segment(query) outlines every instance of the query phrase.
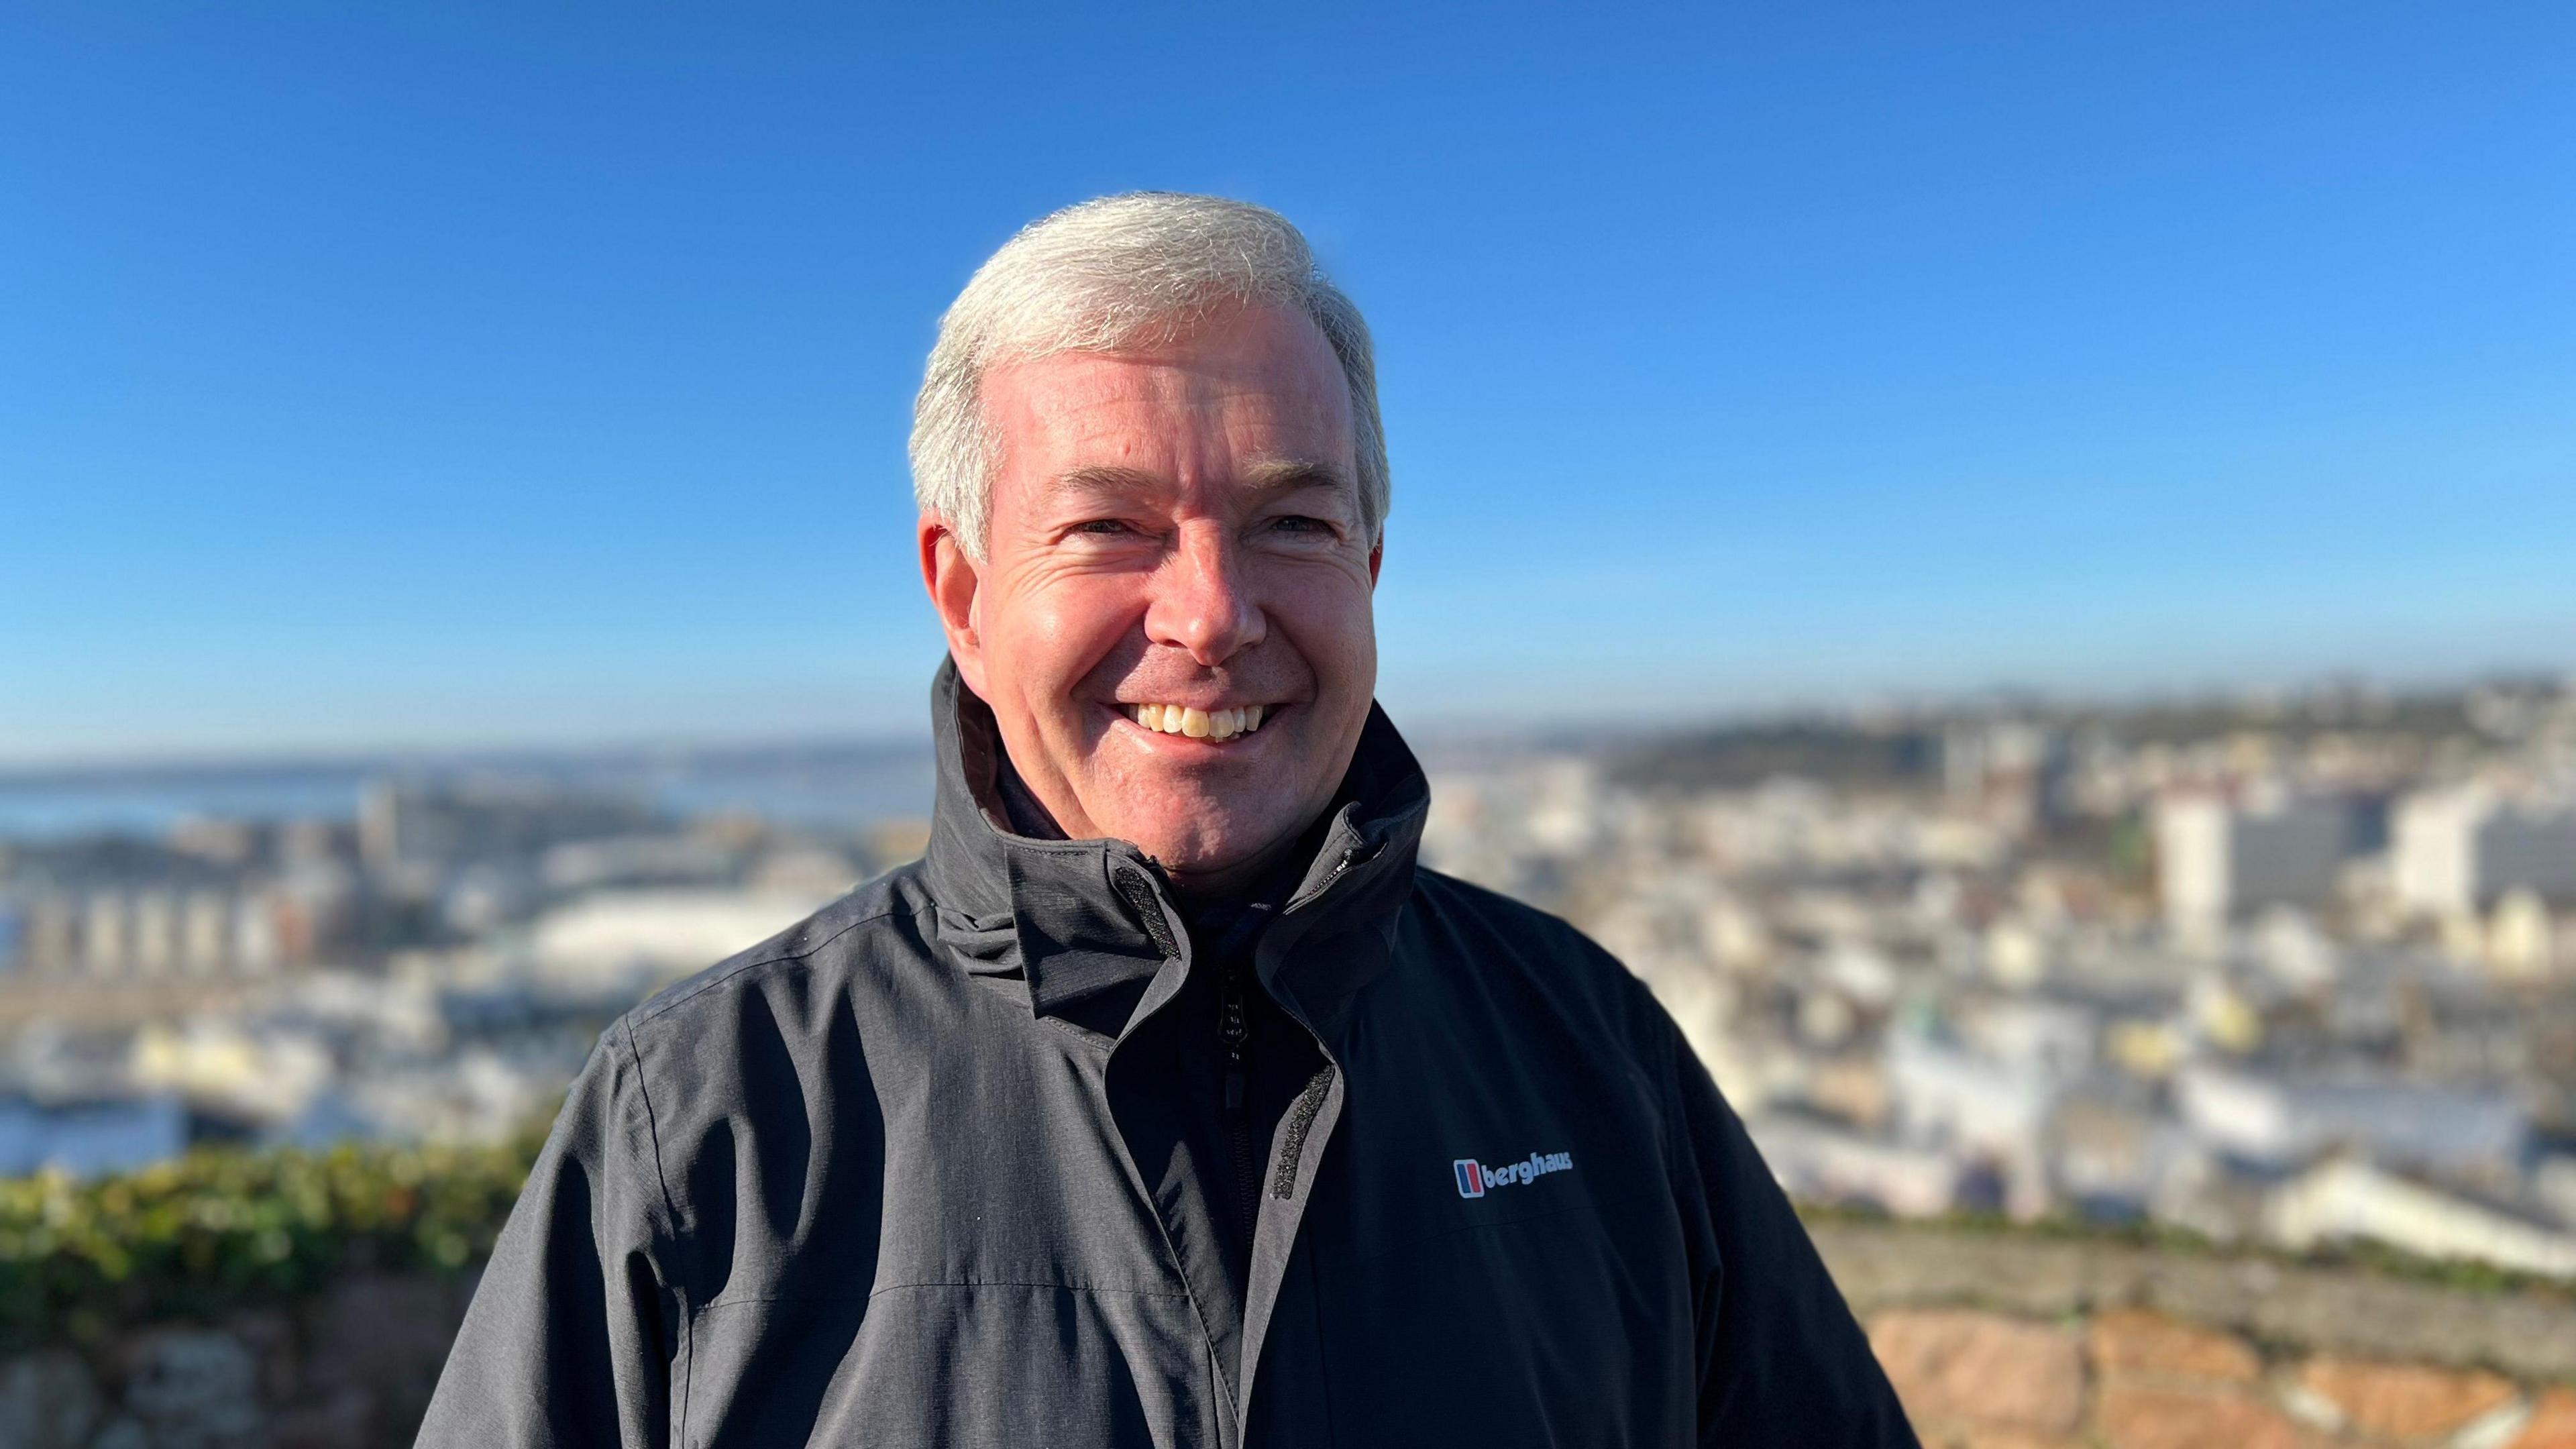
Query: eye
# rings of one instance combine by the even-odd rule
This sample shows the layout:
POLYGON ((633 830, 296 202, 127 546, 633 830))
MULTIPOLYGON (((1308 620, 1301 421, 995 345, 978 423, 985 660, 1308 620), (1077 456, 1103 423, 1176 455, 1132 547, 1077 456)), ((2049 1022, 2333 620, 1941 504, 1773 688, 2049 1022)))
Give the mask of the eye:
POLYGON ((1136 531, 1124 520, 1104 518, 1085 521, 1076 525, 1071 531, 1076 534, 1112 537, 1128 535, 1136 531))
POLYGON ((1310 516, 1288 515, 1272 520, 1273 529, 1296 534, 1330 535, 1336 531, 1330 523, 1310 516))

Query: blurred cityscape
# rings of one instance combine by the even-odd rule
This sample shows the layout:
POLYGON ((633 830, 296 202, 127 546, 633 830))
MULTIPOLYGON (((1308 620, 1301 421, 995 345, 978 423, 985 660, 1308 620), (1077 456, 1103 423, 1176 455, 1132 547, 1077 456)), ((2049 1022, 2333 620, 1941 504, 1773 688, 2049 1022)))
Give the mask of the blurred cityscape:
POLYGON ((927 749, 861 746, 595 756, 150 769, 0 778, 0 1177, 52 1166, 83 1174, 141 1166, 207 1140, 316 1146, 351 1137, 417 1142, 499 1140, 552 1108, 602 1027, 642 995, 778 931, 874 873, 920 853, 931 776, 927 749))
MULTIPOLYGON (((1595 740, 1420 738, 1435 797, 1426 861, 1568 915, 1643 976, 1673 1011, 1795 1196, 1914 1217, 1967 1212, 2168 1224, 2217 1239, 2301 1247, 2354 1241, 2576 1279, 2576 681, 2525 679, 2414 693, 2354 684, 2120 707, 2010 697, 1595 740)), ((207 1141, 491 1140, 548 1110, 605 1022, 648 990, 764 937, 922 847, 931 770, 926 747, 853 747, 0 776, 0 1174, 123 1170, 207 1141)))

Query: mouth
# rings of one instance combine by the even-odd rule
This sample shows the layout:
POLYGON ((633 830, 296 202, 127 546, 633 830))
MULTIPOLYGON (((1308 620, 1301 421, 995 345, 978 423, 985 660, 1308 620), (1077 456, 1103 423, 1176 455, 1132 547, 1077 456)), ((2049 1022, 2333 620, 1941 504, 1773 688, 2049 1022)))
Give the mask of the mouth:
POLYGON ((1176 704, 1120 703, 1111 707, 1137 727, 1150 733, 1179 736, 1209 744, 1223 744, 1255 734, 1289 707, 1285 704, 1257 704, 1211 709, 1176 704))

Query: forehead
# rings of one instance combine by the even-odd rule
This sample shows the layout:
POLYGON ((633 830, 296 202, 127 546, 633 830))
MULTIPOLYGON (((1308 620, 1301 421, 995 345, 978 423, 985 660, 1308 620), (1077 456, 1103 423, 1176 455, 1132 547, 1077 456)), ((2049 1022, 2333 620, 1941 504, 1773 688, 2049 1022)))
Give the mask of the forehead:
POLYGON ((1264 308, 1231 310, 1172 337, 1112 352, 1066 352, 998 364, 985 376, 982 392, 987 424, 1000 446, 1000 475, 1026 484, 1054 479, 1075 468, 1106 466, 1170 476, 1175 482, 1222 481, 1243 467, 1292 460, 1326 466, 1347 475, 1354 459, 1348 385, 1331 346, 1311 320, 1296 312, 1264 308))

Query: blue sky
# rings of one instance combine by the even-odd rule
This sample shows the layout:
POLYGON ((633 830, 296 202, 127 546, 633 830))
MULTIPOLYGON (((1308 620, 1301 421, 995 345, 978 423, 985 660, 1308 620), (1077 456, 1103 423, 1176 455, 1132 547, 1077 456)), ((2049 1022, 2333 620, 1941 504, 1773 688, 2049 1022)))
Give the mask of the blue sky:
POLYGON ((2359 670, 2398 680, 2576 663, 2576 11, 2559 4, 1727 5, 1575 14, 1571 7, 1060 7, 39 4, 0 11, 0 760, 502 742, 767 737, 916 730, 938 645, 911 561, 903 427, 937 311, 1017 224, 1077 198, 1140 187, 1222 191, 1279 207, 1303 225, 1378 332, 1397 491, 1381 605, 1382 695, 1402 720, 1639 718, 2017 684, 2069 691, 2175 690, 2359 670))

